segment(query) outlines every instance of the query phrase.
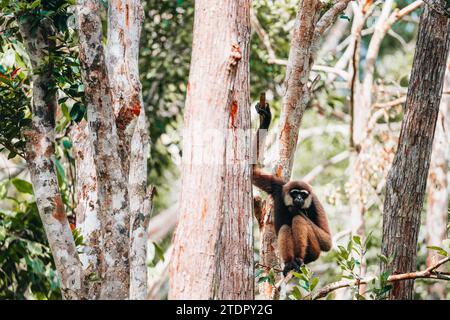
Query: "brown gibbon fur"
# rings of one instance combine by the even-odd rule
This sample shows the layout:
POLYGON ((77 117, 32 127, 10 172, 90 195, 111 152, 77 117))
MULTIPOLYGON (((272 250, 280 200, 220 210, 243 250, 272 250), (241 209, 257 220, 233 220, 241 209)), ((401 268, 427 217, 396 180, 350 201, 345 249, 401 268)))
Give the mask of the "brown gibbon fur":
MULTIPOLYGON (((289 271, 293 270, 297 270, 303 265, 316 260, 322 251, 329 251, 332 246, 331 236, 325 211, 319 200, 308 183, 301 181, 293 181, 287 182, 277 176, 263 172, 257 165, 253 165, 253 184, 260 189, 272 196, 274 202, 275 224, 275 228, 278 238, 278 249, 284 264, 283 274, 286 276, 289 271)), ((260 103, 256 105, 256 109, 260 117, 260 129, 268 130, 271 120, 271 115, 269 107, 264 100, 262 108, 260 103)), ((259 159, 259 144, 256 149, 259 159)))

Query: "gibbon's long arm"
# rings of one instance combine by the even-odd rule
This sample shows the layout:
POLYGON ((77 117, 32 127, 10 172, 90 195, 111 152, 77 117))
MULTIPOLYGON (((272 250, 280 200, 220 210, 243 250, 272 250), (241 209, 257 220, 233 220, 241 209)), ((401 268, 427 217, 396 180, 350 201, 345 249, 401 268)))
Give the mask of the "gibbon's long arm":
POLYGON ((259 166, 262 161, 266 135, 271 122, 271 113, 269 105, 265 101, 265 95, 261 93, 260 101, 255 107, 260 117, 260 125, 257 133, 254 140, 254 145, 253 150, 256 151, 256 164, 253 164, 253 184, 260 189, 269 194, 273 194, 276 190, 280 188, 285 184, 284 180, 273 175, 265 172, 260 169, 259 166))
POLYGON ((276 190, 281 190, 282 187, 285 183, 282 179, 270 174, 264 172, 259 168, 255 165, 253 167, 253 184, 260 189, 269 194, 273 194, 276 190))

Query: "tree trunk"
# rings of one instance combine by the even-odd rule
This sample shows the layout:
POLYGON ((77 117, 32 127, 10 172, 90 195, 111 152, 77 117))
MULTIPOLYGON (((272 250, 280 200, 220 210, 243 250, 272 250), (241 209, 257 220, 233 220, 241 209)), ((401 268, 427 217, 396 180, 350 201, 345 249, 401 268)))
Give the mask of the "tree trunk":
MULTIPOLYGON (((448 189, 448 179, 447 175, 449 170, 448 163, 450 159, 450 95, 447 93, 450 92, 450 54, 447 63, 447 69, 444 86, 444 94, 441 101, 435 136, 433 146, 430 171, 428 179, 429 190, 428 195, 428 204, 426 222, 426 238, 427 246, 442 246, 442 241, 447 239, 448 207, 449 198, 448 189)), ((445 299, 446 295, 446 284, 437 282, 431 285, 428 291, 432 298, 445 299)), ((443 258, 435 250, 428 249, 427 264, 428 267, 438 260, 443 258)))
POLYGON ((80 231, 86 243, 79 258, 62 200, 53 161, 55 156, 54 138, 55 114, 57 107, 57 87, 52 75, 52 53, 57 47, 55 29, 47 19, 37 21, 34 16, 19 23, 21 35, 24 39, 34 72, 32 80, 33 86, 32 129, 24 133, 27 138, 26 158, 40 214, 54 258, 57 272, 61 280, 63 298, 70 299, 136 299, 145 298, 147 291, 147 270, 146 263, 147 225, 151 209, 151 195, 147 191, 147 169, 148 137, 139 79, 138 62, 140 27, 143 17, 139 0, 115 0, 109 2, 107 51, 105 53, 101 14, 101 3, 97 0, 79 0, 76 10, 80 43, 79 50, 82 78, 84 84, 88 121, 74 126, 71 133, 76 171, 75 185, 77 196, 76 214, 80 231))
POLYGON ((91 281, 99 278, 100 274, 98 272, 101 268, 102 260, 100 259, 101 255, 101 224, 98 215, 97 178, 95 168, 94 154, 92 146, 89 139, 89 132, 88 123, 84 120, 72 128, 71 135, 73 146, 73 152, 75 160, 75 180, 76 206, 75 210, 76 218, 76 227, 80 232, 83 237, 84 243, 83 249, 79 256, 82 263, 83 271, 84 294, 86 298, 93 299, 98 299, 100 295, 100 291, 101 287, 99 281, 91 281))
POLYGON ((249 15, 250 1, 246 0, 232 1, 200 0, 195 2, 195 14, 192 59, 187 93, 183 135, 182 186, 181 203, 179 223, 174 238, 174 250, 170 268, 170 299, 254 299, 253 282, 252 202, 250 161, 250 112, 248 84, 249 70, 248 64, 250 27, 249 15))
POLYGON ((32 82, 33 86, 32 129, 24 134, 27 138, 26 159, 32 182, 37 205, 52 253, 58 275, 61 281, 61 291, 64 299, 79 299, 81 295, 81 265, 60 193, 54 164, 55 152, 54 141, 55 114, 57 106, 57 92, 51 84, 54 80, 51 75, 51 60, 48 55, 55 46, 55 42, 49 38, 54 35, 51 26, 44 21, 32 26, 30 22, 20 23, 20 31, 25 43, 31 62, 33 70, 32 82))
POLYGON ((152 200, 154 193, 153 187, 147 189, 147 157, 149 150, 149 140, 147 129, 148 127, 144 111, 139 116, 135 131, 132 139, 130 152, 131 154, 129 183, 130 209, 131 219, 130 228, 130 290, 129 299, 140 300, 146 299, 147 291, 147 251, 148 235, 147 233, 149 220, 153 209, 152 200))
POLYGON ((148 212, 144 212, 145 207, 150 210, 150 206, 144 204, 146 196, 146 174, 133 171, 130 184, 130 159, 136 159, 137 163, 133 163, 134 170, 141 170, 146 160, 140 153, 145 152, 146 136, 140 128, 137 139, 139 147, 132 148, 132 141, 139 115, 143 109, 138 70, 138 48, 142 11, 139 0, 118 0, 109 2, 108 11, 108 34, 106 51, 103 44, 104 37, 101 23, 100 2, 96 0, 78 0, 77 16, 80 44, 80 60, 85 91, 89 129, 95 155, 95 165, 97 181, 98 213, 102 233, 101 238, 102 244, 100 272, 101 286, 100 299, 125 299, 130 297, 130 273, 135 282, 131 290, 133 298, 144 297, 136 294, 135 288, 145 284, 146 275, 141 273, 146 260, 137 257, 136 253, 146 249, 141 237, 142 227, 146 224, 148 212), (130 218, 134 227, 130 230, 130 218), (131 155, 132 149, 138 154, 131 155), (130 198, 133 202, 133 207, 130 206, 130 198), (133 256, 129 255, 132 246, 133 256), (133 268, 130 270, 130 258, 133 268))
MULTIPOLYGON (((278 130, 277 144, 278 148, 276 163, 274 170, 276 175, 289 181, 291 175, 296 147, 298 140, 299 130, 305 109, 309 101, 311 88, 308 86, 309 76, 315 60, 322 35, 335 20, 347 7, 349 0, 339 0, 330 8, 326 12, 322 12, 323 3, 315 0, 304 0, 299 3, 291 41, 285 81, 285 93, 283 97, 282 108, 278 130)), ((273 201, 268 201, 262 213, 260 229, 261 230, 260 263, 267 267, 276 266, 278 261, 275 250, 277 244, 274 223, 273 201)), ((260 285, 260 291, 265 299, 277 299, 278 292, 271 284, 265 282, 260 285)))
MULTIPOLYGON (((383 265, 382 270, 389 270, 394 274, 414 271, 416 266, 416 250, 418 233, 420 226, 420 218, 430 163, 431 151, 442 91, 446 63, 450 42, 450 25, 448 17, 440 14, 426 7, 421 17, 418 38, 404 115, 399 141, 398 149, 388 176, 384 206, 382 251, 384 255, 393 257, 392 265, 387 266, 383 265)), ((393 289, 389 294, 390 299, 413 299, 413 280, 408 280, 395 283, 393 289)))

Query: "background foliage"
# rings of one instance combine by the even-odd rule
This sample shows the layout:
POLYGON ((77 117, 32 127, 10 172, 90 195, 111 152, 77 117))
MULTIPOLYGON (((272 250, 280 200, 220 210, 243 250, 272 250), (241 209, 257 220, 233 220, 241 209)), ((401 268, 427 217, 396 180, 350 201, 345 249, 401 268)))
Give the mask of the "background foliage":
MULTIPOLYGON (((77 40, 72 14, 74 0, 0 0, 0 289, 0 299, 56 299, 60 297, 52 259, 32 195, 23 161, 24 133, 30 125, 31 92, 30 65, 17 24, 31 18, 36 23, 49 20, 56 31, 56 50, 52 51, 48 64, 56 80, 54 89, 58 91, 60 108, 57 113, 57 149, 56 165, 58 178, 67 212, 72 212, 76 204, 76 197, 73 193, 73 173, 74 167, 71 142, 69 136, 70 128, 86 116, 79 68, 77 40)), ((178 201, 178 187, 182 117, 191 51, 194 5, 194 0, 143 0, 145 17, 141 38, 140 71, 151 142, 149 161, 149 181, 157 187, 155 215, 178 201)), ((348 149, 348 111, 349 91, 344 79, 339 78, 328 84, 326 72, 313 72, 312 79, 319 75, 314 95, 303 119, 294 167, 294 178, 302 178, 318 165, 348 149), (344 114, 343 118, 335 117, 335 113, 344 114), (317 129, 318 134, 307 134, 317 129)), ((382 190, 375 189, 378 181, 374 178, 371 196, 373 200, 366 213, 366 229, 372 232, 369 239, 358 239, 349 234, 338 241, 339 246, 296 275, 297 284, 291 289, 286 298, 301 299, 315 288, 346 277, 356 277, 362 251, 367 262, 368 273, 378 274, 382 214, 382 190)), ((384 39, 377 61, 375 75, 378 88, 387 88, 394 92, 405 92, 413 57, 419 12, 417 11, 394 25, 393 32, 384 39)), ((327 166, 312 182, 316 192, 324 202, 334 235, 348 228, 349 212, 348 160, 327 166)), ((255 102, 264 90, 272 107, 275 120, 271 128, 276 131, 282 97, 285 66, 271 63, 267 49, 257 35, 253 33, 251 45, 251 101, 255 102)), ((253 8, 260 23, 268 35, 277 59, 288 59, 290 34, 298 0, 254 0, 253 8)), ((157 272, 158 264, 164 263, 163 254, 170 246, 171 233, 152 247, 152 272, 157 272)), ((343 54, 343 49, 330 52, 320 52, 317 65, 333 66, 343 54)), ((373 284, 366 298, 381 298, 388 285, 382 281, 387 275, 380 275, 380 282, 373 284)), ((419 244, 418 269, 424 269, 426 256, 425 235, 421 229, 419 244)), ((428 298, 426 281, 416 281, 416 298, 424 299, 428 298)), ((379 124, 400 124, 401 110, 397 110, 379 124)), ((386 143, 381 139, 374 139, 373 159, 379 158, 381 146, 386 143)), ((362 66, 371 34, 362 37, 362 66)), ((352 18, 345 15, 340 19, 348 24, 344 38, 348 36, 352 18)), ((341 296, 359 298, 353 287, 341 296)), ((380 9, 368 20, 366 28, 371 29, 380 9)), ((257 269, 256 282, 271 281, 270 277, 262 279, 257 269)), ((413 1, 399 0, 396 5, 401 8, 413 1)), ((395 98, 396 94, 388 94, 381 99, 395 98)), ((258 259, 257 238, 254 256, 258 259)), ((378 167, 372 170, 386 170, 378 167)))

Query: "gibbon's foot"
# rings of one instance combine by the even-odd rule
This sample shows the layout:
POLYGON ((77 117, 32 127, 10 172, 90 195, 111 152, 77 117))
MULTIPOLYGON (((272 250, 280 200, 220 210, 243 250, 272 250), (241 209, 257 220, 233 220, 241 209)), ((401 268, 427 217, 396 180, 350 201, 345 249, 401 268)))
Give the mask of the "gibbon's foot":
POLYGON ((295 258, 294 261, 295 265, 296 264, 298 272, 303 265, 304 265, 304 261, 303 260, 299 258, 295 258))
POLYGON ((293 270, 295 271, 299 271, 300 267, 295 261, 290 261, 292 262, 287 262, 284 264, 283 275, 285 277, 287 276, 289 272, 293 270))
POLYGON ((301 270, 300 269, 304 264, 303 260, 299 258, 295 258, 294 260, 290 262, 286 262, 284 267, 283 272, 284 277, 286 277, 289 272, 293 270, 297 272, 301 270))

